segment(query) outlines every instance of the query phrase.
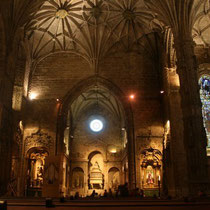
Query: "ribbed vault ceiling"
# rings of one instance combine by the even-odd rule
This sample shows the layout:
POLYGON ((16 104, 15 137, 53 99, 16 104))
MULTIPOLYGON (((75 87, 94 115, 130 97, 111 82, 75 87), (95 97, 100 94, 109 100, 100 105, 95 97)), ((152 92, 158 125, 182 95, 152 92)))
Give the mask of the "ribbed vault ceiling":
POLYGON ((99 111, 105 109, 114 117, 120 121, 118 122, 123 122, 124 116, 122 108, 122 106, 115 96, 108 90, 99 85, 95 85, 95 86, 82 93, 71 105, 70 108, 72 116, 74 122, 78 120, 82 113, 83 113, 90 108, 93 107, 94 109, 99 111))
POLYGON ((193 33, 192 31, 193 38, 194 40, 197 45, 201 45, 205 47, 209 47, 210 45, 210 0, 206 0, 204 4, 203 4, 201 8, 196 22, 193 28, 193 33))
MULTIPOLYGON (((142 37, 158 29, 162 29, 162 24, 157 20, 156 15, 145 6, 145 3, 152 0, 32 0, 10 0, 10 10, 5 10, 4 3, 1 12, 5 14, 6 28, 7 32, 11 38, 14 32, 19 28, 24 26, 25 38, 29 40, 29 47, 32 61, 36 62, 48 55, 57 51, 72 51, 79 54, 87 59, 90 63, 95 64, 108 53, 114 49, 119 49, 129 50, 133 48, 142 48, 142 37)), ((194 25, 192 34, 193 38, 197 45, 201 45, 207 48, 210 44, 210 7, 210 0, 194 0, 195 4, 201 3, 197 20, 194 25)), ((173 4, 174 0, 166 1, 154 1, 157 9, 163 6, 158 4, 173 4)), ((191 0, 183 1, 183 5, 191 0)), ((196 6, 193 10, 197 10, 196 6)), ((169 12, 166 16, 170 16, 169 12)))
MULTIPOLYGON (((142 41, 142 38, 158 29, 162 30, 162 24, 156 19, 154 14, 148 10, 144 3, 144 0, 45 0, 42 4, 39 10, 32 13, 32 19, 25 24, 26 35, 29 40, 31 52, 31 57, 33 61, 38 61, 51 53, 59 51, 68 51, 76 53, 82 56, 95 67, 98 65, 99 60, 115 49, 128 51, 129 50, 141 50, 145 47, 142 41)), ((200 9, 198 17, 193 29, 193 38, 197 45, 209 46, 210 42, 210 23, 209 0, 207 0, 200 9)))
POLYGON ((142 48, 141 39, 146 35, 153 32, 153 27, 159 27, 159 23, 149 11, 146 8, 143 0, 47 0, 49 1, 44 1, 40 9, 32 15, 34 18, 25 25, 25 29, 27 37, 29 40, 31 51, 31 58, 34 60, 38 60, 53 52, 62 51, 68 51, 76 53, 87 59, 93 66, 97 65, 98 61, 108 54, 114 49, 121 49, 127 51, 129 50, 142 48))

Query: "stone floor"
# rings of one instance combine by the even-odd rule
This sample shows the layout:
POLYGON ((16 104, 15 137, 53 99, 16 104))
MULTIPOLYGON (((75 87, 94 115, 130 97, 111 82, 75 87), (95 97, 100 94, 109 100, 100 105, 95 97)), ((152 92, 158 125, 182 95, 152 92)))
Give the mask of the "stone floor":
MULTIPOLYGON (((128 199, 120 200, 115 200, 105 199, 103 200, 84 200, 68 201, 64 203, 60 203, 58 200, 54 200, 53 204, 56 205, 50 209, 62 210, 105 210, 150 210, 210 210, 210 201, 201 201, 191 202, 175 201, 153 200, 132 200, 128 199)), ((38 210, 49 209, 45 207, 45 200, 31 199, 19 199, 15 200, 11 199, 7 199, 8 206, 6 210, 38 210)), ((2 210, 1 208, 0 206, 0 210, 2 210)))

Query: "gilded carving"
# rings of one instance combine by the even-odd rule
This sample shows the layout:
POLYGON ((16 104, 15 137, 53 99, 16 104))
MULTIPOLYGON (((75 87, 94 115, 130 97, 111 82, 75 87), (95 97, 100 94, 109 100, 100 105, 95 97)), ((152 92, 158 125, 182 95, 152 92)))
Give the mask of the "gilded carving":
POLYGON ((37 147, 42 147, 49 148, 49 150, 51 150, 53 145, 53 140, 51 136, 50 136, 46 133, 44 133, 39 130, 35 133, 32 133, 32 135, 27 137, 26 136, 25 143, 25 154, 30 148, 37 147))

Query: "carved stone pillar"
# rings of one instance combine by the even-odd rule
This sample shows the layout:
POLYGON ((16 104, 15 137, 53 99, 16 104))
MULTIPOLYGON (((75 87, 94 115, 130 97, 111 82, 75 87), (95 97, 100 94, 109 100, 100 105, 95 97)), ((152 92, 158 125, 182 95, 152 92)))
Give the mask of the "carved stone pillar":
POLYGON ((187 175, 189 195, 198 195, 198 191, 204 190, 207 185, 207 168, 206 145, 205 131, 203 125, 201 110, 201 104, 199 94, 196 59, 194 53, 194 49, 192 37, 192 29, 194 24, 199 16, 199 14, 203 7, 206 0, 184 0, 180 1, 176 0, 143 0, 146 4, 156 15, 158 19, 162 21, 165 25, 170 27, 173 33, 176 53, 177 57, 177 69, 180 79, 180 85, 181 105, 183 124, 183 135, 184 147, 186 154, 188 175, 187 175))
POLYGON ((135 189, 136 187, 136 169, 135 165, 136 159, 135 153, 136 155, 135 146, 134 131, 134 127, 133 129, 131 125, 130 128, 128 130, 128 144, 127 148, 128 160, 128 167, 129 171, 128 176, 129 186, 128 186, 130 190, 135 189))
POLYGON ((109 178, 108 173, 108 169, 107 160, 104 160, 104 172, 103 170, 104 176, 104 189, 109 190, 109 186, 108 185, 109 183, 108 176, 109 178))
POLYGON ((206 136, 203 124, 199 91, 197 72, 196 58, 194 54, 194 49, 193 42, 190 35, 185 39, 181 33, 179 36, 175 36, 174 40, 177 57, 177 71, 179 75, 180 81, 181 106, 182 110, 183 120, 183 127, 184 143, 188 165, 188 175, 189 193, 193 195, 197 195, 198 191, 205 190, 208 178, 207 171, 206 141, 206 136))
MULTIPOLYGON (((14 137, 13 134, 14 130, 13 129, 13 116, 13 111, 11 107, 12 101, 13 80, 7 75, 4 72, 4 75, 0 85, 0 138, 0 195, 4 195, 7 191, 7 187, 10 180, 11 161, 12 159, 12 146, 13 146, 12 142, 14 137)), ((11 67, 9 66, 6 68, 12 69, 12 64, 11 67)))
POLYGON ((88 159, 84 164, 84 195, 88 195, 89 186, 88 186, 89 172, 88 163, 88 159))
POLYGON ((13 128, 13 114, 10 108, 8 108, 5 104, 1 104, 1 101, 0 104, 0 195, 5 195, 5 194, 7 191, 7 186, 10 181, 11 162, 12 158, 12 152, 13 128))
POLYGON ((189 192, 188 187, 187 180, 188 175, 186 154, 184 144, 183 125, 181 103, 181 97, 179 91, 180 87, 178 74, 176 72, 176 68, 164 68, 165 82, 164 80, 166 93, 165 95, 167 111, 166 116, 170 123, 169 124, 170 133, 167 133, 171 136, 165 136, 164 153, 164 174, 163 181, 164 181, 163 185, 165 192, 172 196, 180 197, 187 196, 189 192))

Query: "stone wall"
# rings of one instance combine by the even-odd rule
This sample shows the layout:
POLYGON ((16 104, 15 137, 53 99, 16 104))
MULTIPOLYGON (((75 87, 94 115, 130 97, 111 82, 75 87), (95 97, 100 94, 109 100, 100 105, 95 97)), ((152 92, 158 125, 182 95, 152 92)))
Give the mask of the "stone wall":
MULTIPOLYGON (((136 160, 137 186, 139 186, 140 180, 140 152, 144 149, 152 147, 162 151, 163 131, 164 133, 162 120, 163 116, 160 89, 160 79, 158 75, 158 69, 153 65, 151 60, 147 59, 145 56, 132 53, 120 53, 106 58, 99 66, 100 75, 114 84, 120 89, 129 102, 129 94, 135 94, 135 99, 130 101, 133 113, 134 126, 136 143, 135 147, 136 151, 136 160)), ((49 134, 55 141, 56 137, 57 117, 59 105, 56 99, 62 100, 71 89, 78 83, 95 74, 87 62, 82 58, 75 55, 65 54, 56 54, 46 58, 37 65, 31 80, 29 93, 37 92, 37 99, 28 102, 24 112, 24 134, 25 138, 40 129, 40 130, 49 134)), ((87 129, 88 125, 86 123, 91 112, 91 110, 84 112, 78 123, 74 135, 73 144, 71 150, 71 157, 77 161, 82 160, 87 161, 88 154, 95 150, 102 152, 107 161, 121 161, 122 157, 106 154, 105 144, 120 141, 120 126, 116 120, 110 114, 105 111, 102 114, 108 122, 105 132, 98 136, 90 133, 87 129)), ((116 166, 110 163, 109 167, 116 166)), ((120 163, 120 171, 123 164, 120 163)), ((78 166, 76 163, 74 167, 78 166)))
POLYGON ((90 68, 88 63, 83 58, 73 54, 55 54, 48 57, 41 61, 37 66, 35 70, 31 80, 29 92, 33 92, 37 93, 37 97, 41 99, 58 99, 56 98, 62 99, 66 95, 69 90, 80 81, 94 74, 90 68))

